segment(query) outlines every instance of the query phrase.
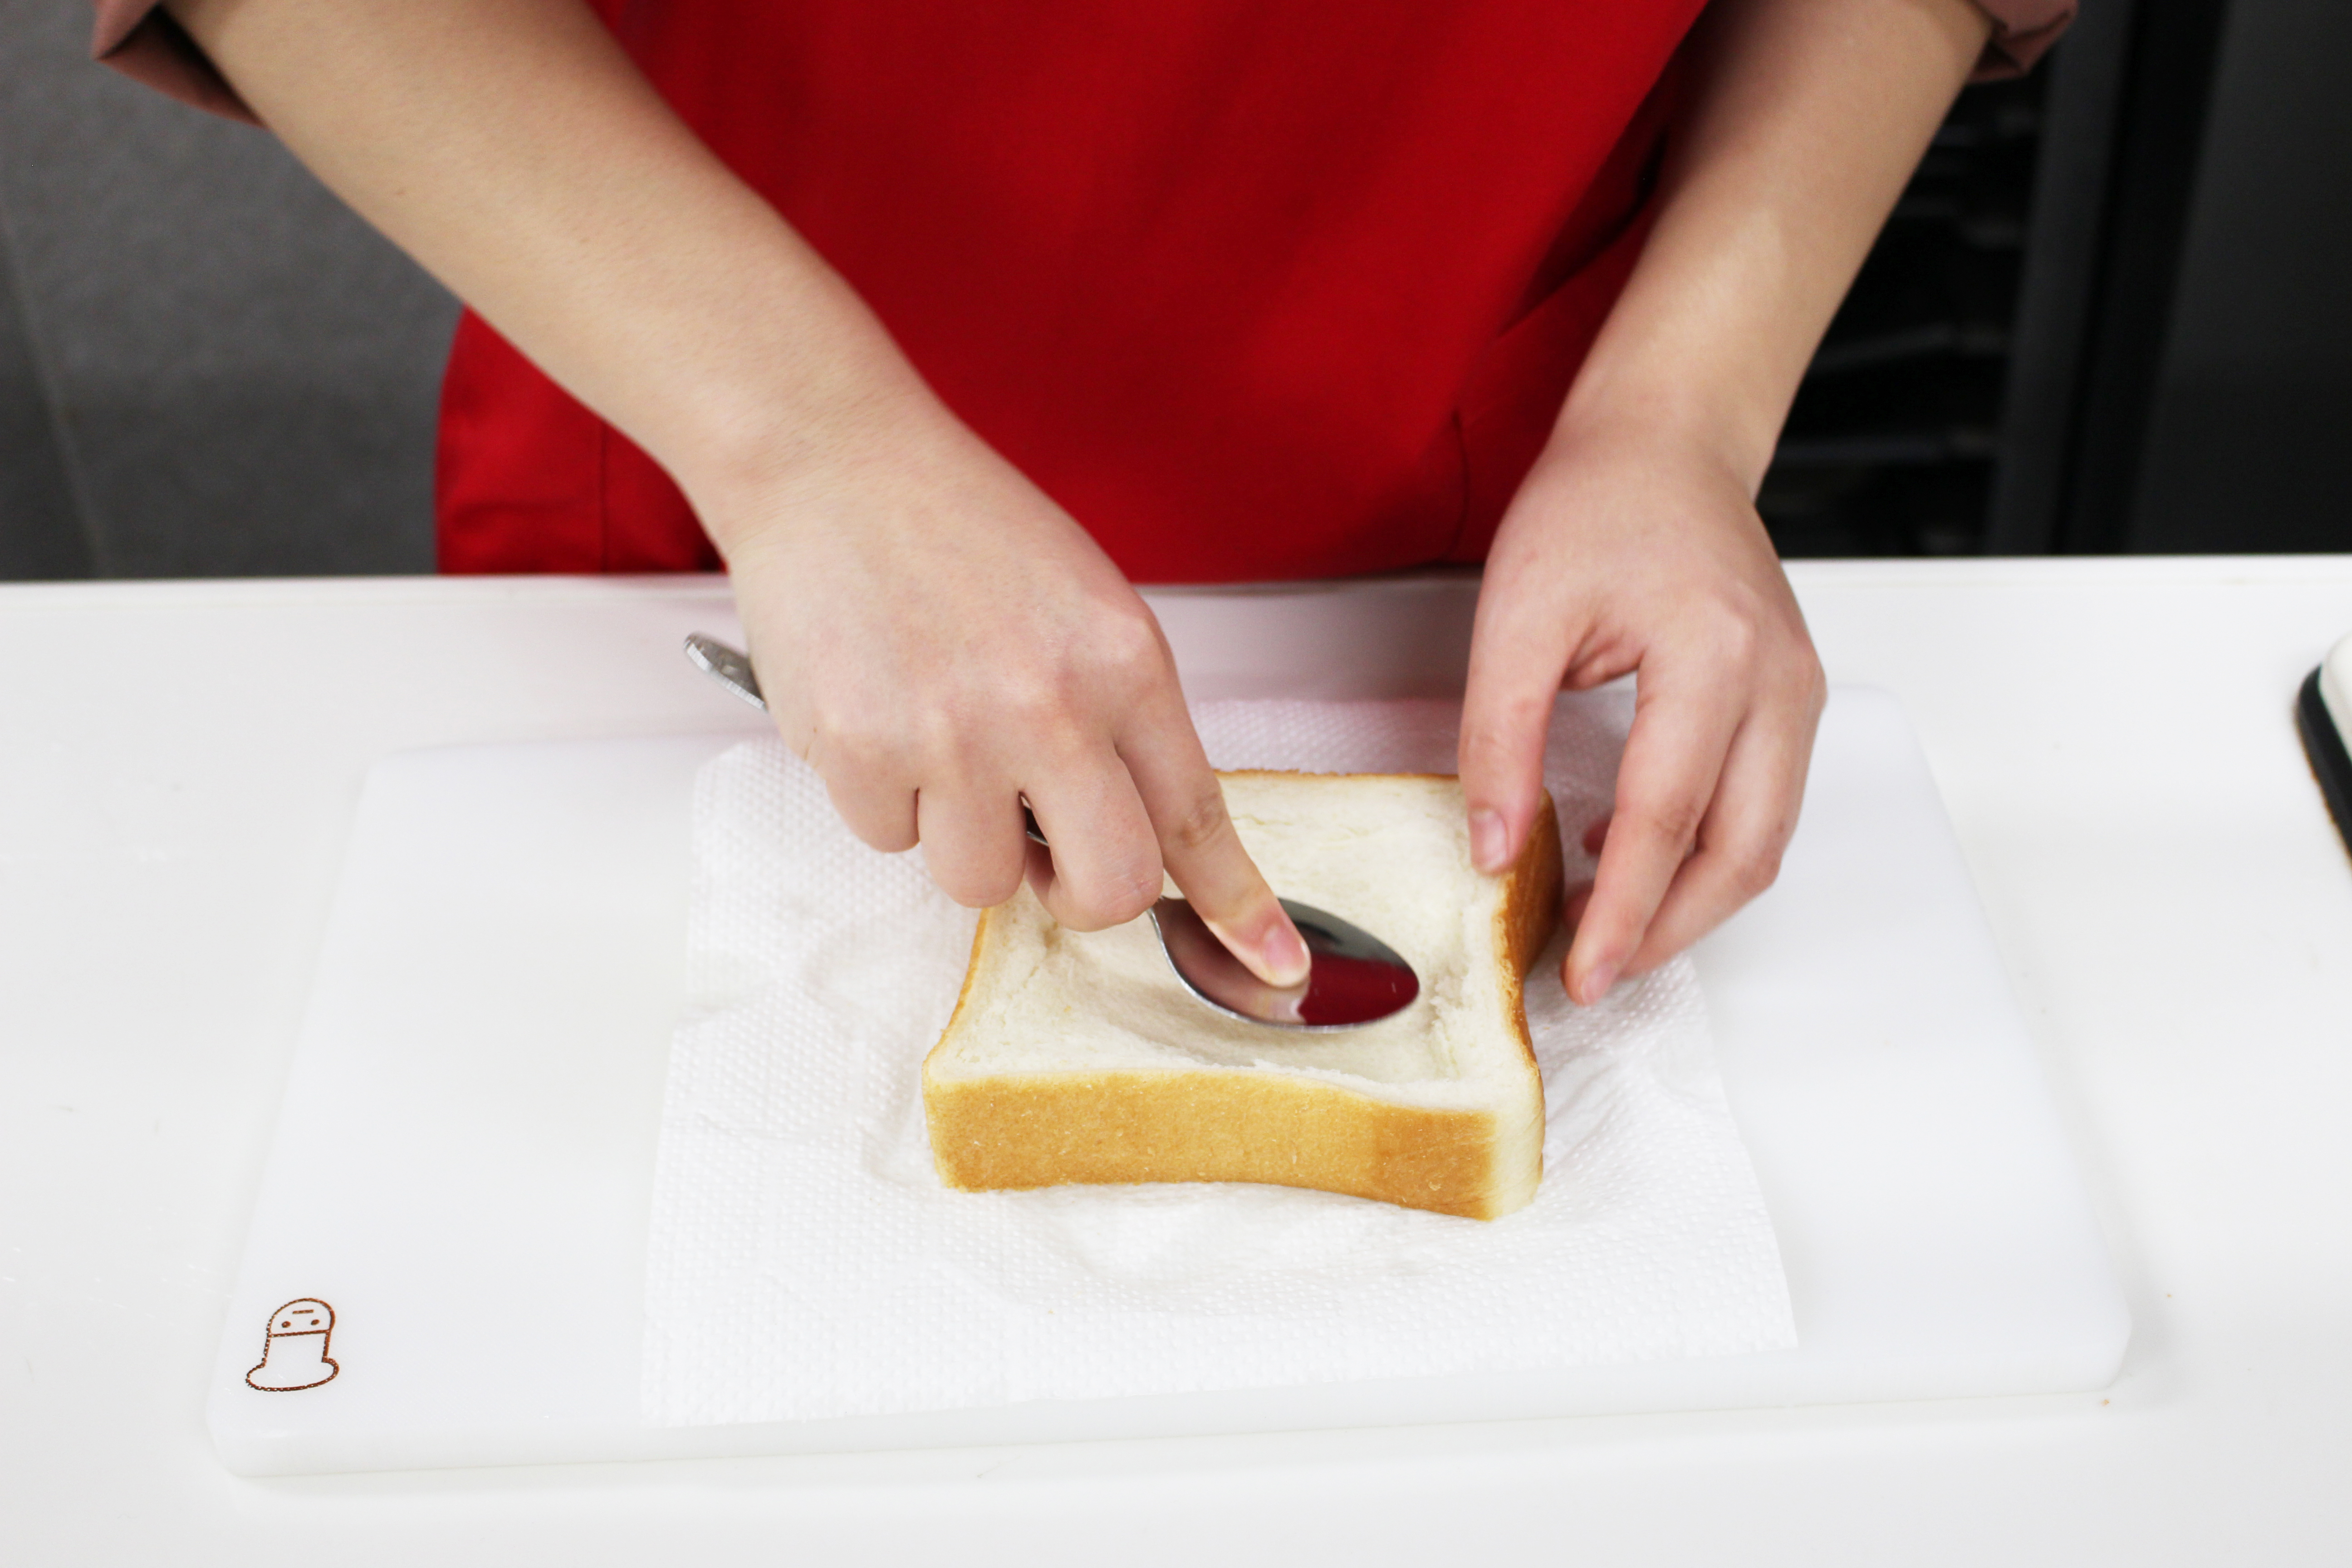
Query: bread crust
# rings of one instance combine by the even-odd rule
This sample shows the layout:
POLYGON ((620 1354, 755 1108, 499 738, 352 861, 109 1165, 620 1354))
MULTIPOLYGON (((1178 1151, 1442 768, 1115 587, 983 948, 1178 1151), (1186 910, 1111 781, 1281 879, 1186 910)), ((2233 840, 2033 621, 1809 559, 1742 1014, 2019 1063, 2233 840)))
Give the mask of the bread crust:
MULTIPOLYGON (((940 1077, 932 1068, 977 1001, 976 985, 1001 909, 982 912, 957 1008, 924 1066, 923 1094, 935 1164, 944 1184, 961 1190, 1019 1190, 1076 1183, 1245 1182, 1312 1188, 1477 1219, 1497 1218, 1531 1200, 1540 1172, 1542 1086, 1524 1010, 1524 975, 1558 925, 1561 900, 1562 851, 1556 813, 1547 794, 1496 906, 1495 933, 1507 1019, 1521 1045, 1534 1124, 1502 1127, 1493 1111, 1404 1106, 1330 1082, 1255 1069, 1206 1067, 1160 1071, 1052 1072, 940 1077)), ((1442 774, 1380 775, 1452 779, 1442 774)))
POLYGON ((1564 891, 1563 849, 1555 805, 1547 791, 1542 792, 1528 836, 1507 878, 1507 891, 1496 912, 1496 949, 1509 957, 1504 974, 1507 1014, 1521 1045, 1530 1102, 1538 1109, 1535 1126, 1520 1130, 1521 1138, 1533 1146, 1522 1163, 1504 1158, 1498 1163, 1497 1181, 1506 1180, 1515 1167, 1526 1173, 1505 1213, 1531 1201, 1541 1178, 1544 1090, 1525 1008, 1525 977, 1560 923, 1564 891))
POLYGON ((1444 1111, 1395 1105, 1331 1084, 1239 1068, 1146 1072, 1026 1074, 925 1081, 925 1101, 935 1160, 944 1183, 962 1190, 1019 1190, 1076 1183, 1249 1182, 1318 1189, 1484 1220, 1506 1212, 1507 1191, 1496 1179, 1496 1119, 1486 1111, 1444 1111))

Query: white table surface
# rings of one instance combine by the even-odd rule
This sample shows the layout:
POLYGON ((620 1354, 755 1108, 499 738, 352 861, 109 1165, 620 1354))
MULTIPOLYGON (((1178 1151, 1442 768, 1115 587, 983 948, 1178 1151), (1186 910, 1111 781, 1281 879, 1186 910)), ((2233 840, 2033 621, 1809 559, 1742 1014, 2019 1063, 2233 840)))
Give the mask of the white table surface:
MULTIPOLYGON (((2352 1549, 2352 863, 2332 831, 2291 729, 2295 684, 2352 623, 2352 559, 1811 563, 1792 571, 1832 679, 1897 691, 1921 731, 2095 1196, 2137 1325, 2123 1376, 2103 1394, 979 1450, 246 1481, 215 1463, 201 1422, 205 1381, 358 784, 372 758, 428 743, 710 731, 752 719, 677 659, 683 632, 732 624, 711 580, 236 584, 0 587, 0 1560, 11 1564, 882 1562, 1201 1563, 1532 1561, 1778 1563, 2345 1563, 2352 1549)), ((1265 604, 1164 598, 1172 639, 1204 661, 1265 604)), ((1283 611, 1311 629, 1312 595, 1283 611)))

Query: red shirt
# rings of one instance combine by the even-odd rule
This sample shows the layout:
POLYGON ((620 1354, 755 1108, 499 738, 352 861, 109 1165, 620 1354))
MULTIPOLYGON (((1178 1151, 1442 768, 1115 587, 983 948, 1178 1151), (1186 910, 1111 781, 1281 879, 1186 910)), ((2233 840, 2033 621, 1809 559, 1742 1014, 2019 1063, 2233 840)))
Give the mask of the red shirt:
MULTIPOLYGON (((1108 7, 1094 0, 827 0, 754 6, 737 0, 599 0, 622 43, 705 142, 849 279, 948 405, 1092 531, 1131 578, 1217 582, 1354 573, 1479 559, 1638 249, 1643 195, 1664 117, 1656 88, 1700 0, 1172 0, 1108 7)), ((667 476, 469 314, 461 324, 446 380, 438 491, 445 571, 654 571, 716 566, 717 558, 667 476)))
MULTIPOLYGON (((1701 0, 593 0, 629 52, 707 142, 849 278, 948 403, 1091 530, 1134 578, 1208 581, 1350 573, 1480 558, 1639 248, 1645 184, 1668 114, 1668 63, 1701 0)), ((447 571, 650 571, 714 567, 717 558, 668 477, 468 314, 461 324, 445 386, 438 486, 441 565, 447 571)), ((96 53, 125 70, 221 113, 250 116, 155 0, 97 0, 96 53)), ((2021 68, 2064 27, 2074 0, 1979 0, 1998 23, 1983 75, 2021 68)))

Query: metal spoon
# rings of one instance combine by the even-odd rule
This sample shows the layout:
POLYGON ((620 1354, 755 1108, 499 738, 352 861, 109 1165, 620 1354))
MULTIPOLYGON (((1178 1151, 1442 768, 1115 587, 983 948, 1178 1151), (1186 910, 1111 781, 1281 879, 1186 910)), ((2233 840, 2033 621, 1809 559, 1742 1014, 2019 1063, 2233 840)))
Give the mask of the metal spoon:
MULTIPOLYGON (((1311 969, 1306 982, 1288 987, 1269 986, 1234 956, 1185 900, 1161 897, 1149 912, 1175 975, 1192 994, 1214 1010, 1245 1022, 1316 1032, 1358 1027, 1393 1015, 1412 1003, 1419 993, 1419 981, 1409 964, 1391 948, 1362 930, 1326 911, 1285 898, 1279 900, 1308 947, 1311 969)), ((747 655, 700 633, 686 638, 687 657, 744 700, 764 710, 767 705, 747 655)), ((1022 802, 1027 836, 1041 846, 1047 842, 1025 800, 1022 802)))

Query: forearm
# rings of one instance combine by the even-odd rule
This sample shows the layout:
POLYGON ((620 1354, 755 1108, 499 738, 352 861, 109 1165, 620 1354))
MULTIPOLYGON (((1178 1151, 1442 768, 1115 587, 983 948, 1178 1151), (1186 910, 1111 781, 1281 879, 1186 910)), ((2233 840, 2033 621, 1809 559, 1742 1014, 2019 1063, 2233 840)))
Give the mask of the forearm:
POLYGON ((1675 128, 1643 253, 1565 401, 1549 444, 1515 498, 1489 554, 1474 635, 1459 758, 1478 863, 1507 865, 1539 807, 1545 730, 1557 691, 1637 674, 1636 710, 1619 770, 1613 815, 1585 841, 1600 857, 1592 885, 1570 904, 1576 929, 1563 979, 1580 1002, 1681 951, 1771 882, 1795 825, 1825 684, 1799 609, 1752 503, 1796 387, 1822 332, 1990 29, 1969 0, 1714 0, 1691 44, 1697 79, 1675 128))
POLYGON ((1763 476, 1794 393, 1815 346, 1937 125, 1981 52, 1990 23, 1969 0, 1714 0, 1693 40, 1696 82, 1670 145, 1655 220, 1641 258, 1561 412, 1561 434, 1629 420, 1715 453, 1753 493, 1763 476))
POLYGON ((681 480, 719 542, 761 521, 760 509, 708 504, 717 496, 784 480, 813 454, 856 448, 861 432, 933 402, 880 326, 844 281, 673 115, 581 0, 169 0, 172 10, 273 131, 341 196, 457 291, 555 379, 651 452, 681 480))

